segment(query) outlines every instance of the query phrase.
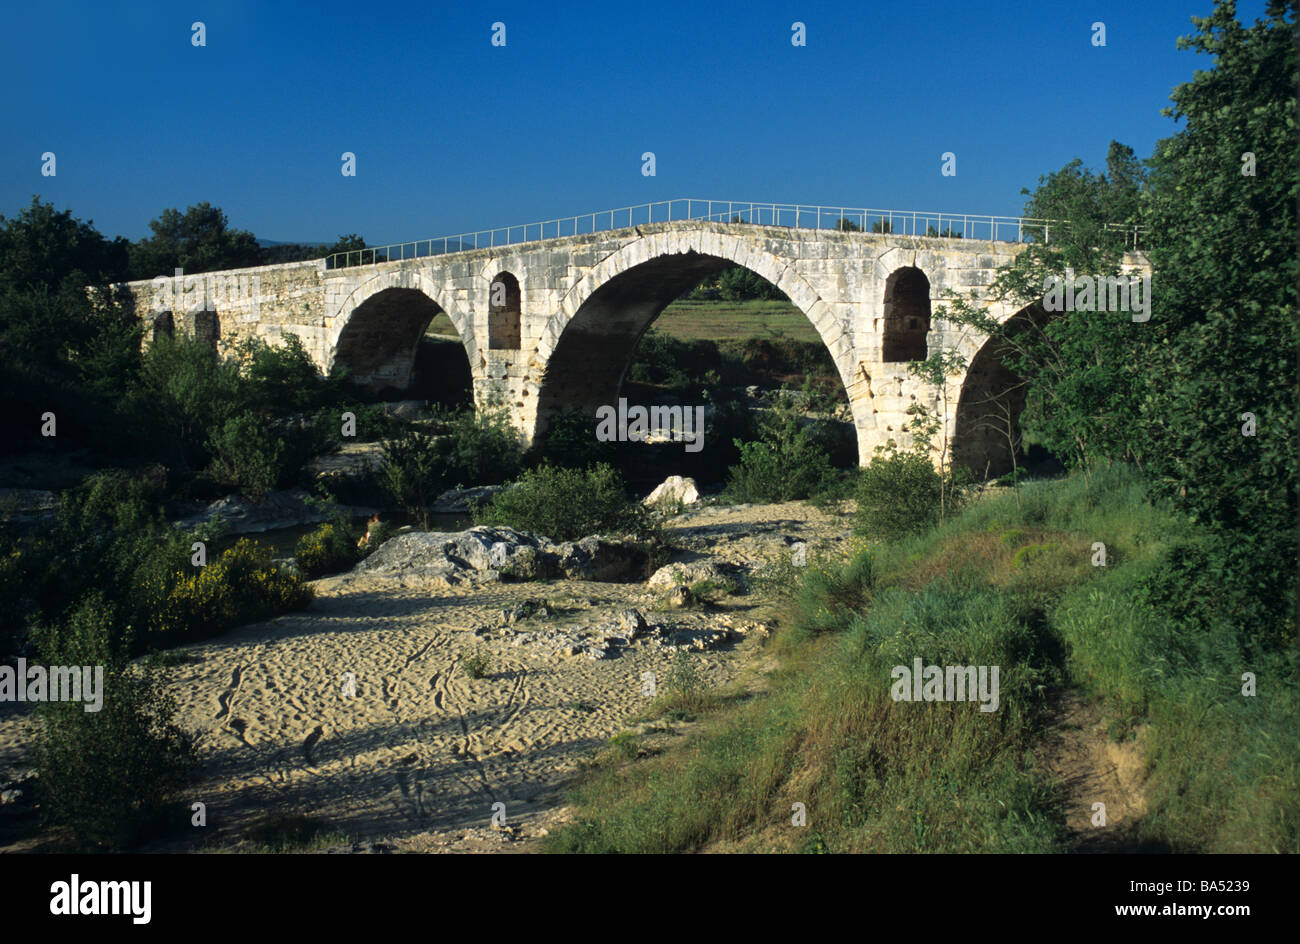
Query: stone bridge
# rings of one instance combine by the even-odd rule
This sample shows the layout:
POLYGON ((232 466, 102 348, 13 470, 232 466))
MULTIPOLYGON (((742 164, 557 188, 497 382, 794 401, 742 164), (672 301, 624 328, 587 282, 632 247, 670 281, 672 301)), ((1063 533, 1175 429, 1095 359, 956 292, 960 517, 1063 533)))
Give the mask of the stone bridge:
MULTIPOLYGON (((176 330, 205 338, 220 350, 249 335, 271 341, 296 334, 323 371, 346 364, 356 381, 374 390, 402 390, 411 378, 418 343, 434 316, 443 311, 456 328, 470 366, 476 405, 503 403, 525 443, 544 433, 549 418, 564 409, 614 404, 637 341, 668 304, 702 280, 730 266, 744 266, 780 289, 806 315, 830 353, 846 392, 863 464, 888 438, 907 446, 908 406, 917 401, 942 414, 942 394, 907 374, 907 363, 941 347, 959 349, 969 367, 949 381, 944 425, 956 460, 977 472, 997 474, 1011 467, 1005 417, 1018 415, 1023 398, 1007 392, 1015 383, 986 339, 934 317, 947 292, 983 291, 1000 267, 1026 248, 1024 243, 811 229, 687 219, 338 269, 321 260, 129 283, 119 287, 147 323, 146 337, 176 330)), ((1020 313, 996 301, 983 303, 1000 322, 1020 313)), ((1150 272, 1144 256, 1134 253, 1124 259, 1126 271, 1150 272)))

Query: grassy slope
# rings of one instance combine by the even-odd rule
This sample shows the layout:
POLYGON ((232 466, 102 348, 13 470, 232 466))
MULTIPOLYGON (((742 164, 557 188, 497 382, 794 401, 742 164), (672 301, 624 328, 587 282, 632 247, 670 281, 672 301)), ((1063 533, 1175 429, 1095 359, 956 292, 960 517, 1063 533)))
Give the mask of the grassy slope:
POLYGON ((929 534, 895 544, 858 547, 846 560, 810 563, 788 604, 788 617, 775 643, 781 664, 767 691, 709 712, 698 734, 656 756, 631 761, 627 750, 608 752, 575 789, 578 821, 550 841, 554 851, 679 851, 716 847, 754 851, 991 852, 1066 851, 1060 792, 1037 753, 1053 688, 1072 687, 1097 700, 1119 738, 1140 722, 1149 724, 1147 803, 1135 842, 1184 851, 1300 851, 1300 748, 1294 655, 1246 653, 1240 628, 1218 617, 1179 625, 1145 602, 1144 587, 1164 569, 1172 549, 1200 540, 1188 525, 1145 501, 1139 481, 1121 469, 1086 483, 1079 478, 1033 484, 978 504, 929 534), (889 697, 890 669, 920 656, 926 664, 1000 665, 1001 704, 997 713, 981 713, 973 703, 896 703, 889 697), (1254 671, 1261 681, 1256 697, 1241 696, 1241 672, 1254 671), (1107 544, 1107 567, 1091 566, 1096 540, 1107 544), (794 803, 806 804, 807 827, 790 825, 794 803))

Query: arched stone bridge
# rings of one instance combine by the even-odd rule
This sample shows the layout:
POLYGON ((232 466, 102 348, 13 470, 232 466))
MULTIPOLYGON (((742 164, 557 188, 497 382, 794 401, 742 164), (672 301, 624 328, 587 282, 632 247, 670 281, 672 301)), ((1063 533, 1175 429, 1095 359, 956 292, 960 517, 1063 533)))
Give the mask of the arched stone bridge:
MULTIPOLYGON (((907 407, 917 400, 942 413, 940 394, 906 373, 907 363, 941 347, 958 348, 969 367, 949 382, 945 430, 958 461, 981 473, 1009 469, 1009 449, 996 418, 1020 409, 1004 367, 984 339, 932 317, 949 289, 964 294, 987 287, 1000 267, 1026 248, 1020 243, 685 220, 360 266, 330 269, 323 260, 203 274, 186 301, 180 279, 169 276, 122 286, 155 332, 177 329, 204 336, 220 347, 250 335, 273 341, 290 334, 297 335, 322 369, 345 363, 357 381, 373 388, 403 388, 411 378, 417 345, 434 315, 444 311, 455 326, 470 364, 476 404, 503 402, 526 443, 545 430, 548 419, 563 409, 615 404, 627 366, 640 337, 667 305, 704 278, 732 265, 744 266, 778 287, 808 317, 834 360, 852 410, 861 462, 869 461, 875 447, 891 438, 906 446, 907 407)), ((1145 257, 1133 253, 1123 260, 1128 271, 1150 272, 1145 257)), ((1018 313, 997 302, 983 303, 1002 322, 1018 313)))

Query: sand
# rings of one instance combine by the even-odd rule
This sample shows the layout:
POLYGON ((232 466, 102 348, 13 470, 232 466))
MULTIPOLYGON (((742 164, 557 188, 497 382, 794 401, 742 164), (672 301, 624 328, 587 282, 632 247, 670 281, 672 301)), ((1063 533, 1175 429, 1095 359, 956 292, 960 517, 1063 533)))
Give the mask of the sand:
MULTIPOLYGON (((584 762, 647 707, 642 672, 664 679, 677 655, 652 639, 633 643, 602 660, 557 654, 552 645, 526 642, 531 633, 610 620, 620 610, 636 606, 651 624, 696 629, 731 627, 734 641, 715 650, 688 654, 698 673, 713 687, 735 682, 760 650, 771 617, 760 595, 731 596, 716 608, 664 609, 662 596, 643 585, 560 580, 412 590, 390 579, 352 576, 316 581, 317 598, 307 610, 232 631, 216 639, 183 648, 195 661, 170 669, 182 726, 196 734, 202 761, 201 779, 186 798, 206 804, 208 825, 166 848, 229 846, 267 815, 301 815, 327 823, 331 831, 397 851, 525 850, 567 818, 563 787, 584 762), (551 617, 525 619, 503 630, 501 611, 529 598, 545 598, 551 617), (486 677, 472 678, 465 659, 477 651, 491 658, 486 677), (495 804, 503 804, 507 830, 492 829, 495 804)), ((674 539, 698 555, 751 568, 787 554, 793 538, 832 548, 847 539, 847 519, 794 504, 694 511, 673 520, 674 539)), ((29 713, 0 715, 0 771, 23 765, 34 722, 29 713)))

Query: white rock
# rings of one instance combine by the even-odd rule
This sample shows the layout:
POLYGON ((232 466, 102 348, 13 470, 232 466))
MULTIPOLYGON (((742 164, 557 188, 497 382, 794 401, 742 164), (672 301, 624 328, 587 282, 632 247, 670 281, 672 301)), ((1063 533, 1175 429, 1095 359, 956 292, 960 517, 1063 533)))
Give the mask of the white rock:
POLYGON ((683 504, 693 504, 698 502, 700 498, 694 478, 673 475, 668 477, 643 500, 643 505, 652 506, 662 500, 679 501, 683 504))

